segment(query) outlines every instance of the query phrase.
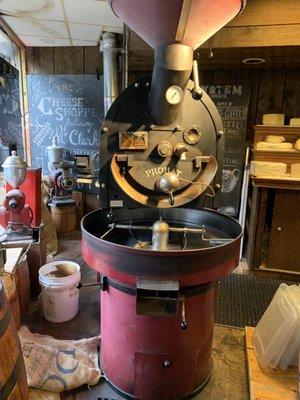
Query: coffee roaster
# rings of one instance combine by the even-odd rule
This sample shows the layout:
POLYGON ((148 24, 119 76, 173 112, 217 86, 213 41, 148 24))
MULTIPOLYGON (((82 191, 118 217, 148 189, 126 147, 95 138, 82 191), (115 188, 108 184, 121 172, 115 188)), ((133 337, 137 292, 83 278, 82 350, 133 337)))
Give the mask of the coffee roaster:
POLYGON ((82 246, 85 262, 102 275, 101 288, 101 367, 109 384, 125 397, 135 399, 177 399, 191 397, 203 389, 211 374, 211 364, 215 281, 231 272, 238 263, 241 228, 235 220, 201 206, 207 199, 211 199, 210 206, 216 208, 221 182, 222 154, 224 143, 221 119, 212 101, 199 86, 197 63, 193 59, 193 50, 206 40, 242 10, 244 2, 240 0, 174 0, 170 1, 152 0, 111 0, 112 10, 154 48, 155 60, 152 78, 140 79, 121 93, 111 106, 103 123, 100 144, 100 199, 102 208, 85 216, 82 222, 82 246))

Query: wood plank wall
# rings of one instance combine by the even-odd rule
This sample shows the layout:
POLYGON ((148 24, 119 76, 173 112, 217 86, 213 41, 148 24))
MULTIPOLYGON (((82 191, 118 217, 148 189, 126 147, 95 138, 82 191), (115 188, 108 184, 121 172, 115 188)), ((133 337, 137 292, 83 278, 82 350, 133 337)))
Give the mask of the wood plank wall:
MULTIPOLYGON (((285 113, 287 117, 286 124, 291 117, 300 116, 300 73, 299 68, 295 69, 281 68, 277 66, 273 68, 267 67, 259 69, 250 67, 246 70, 244 65, 239 69, 219 68, 200 71, 200 80, 203 85, 234 84, 239 84, 251 86, 251 95, 249 111, 247 139, 251 143, 253 134, 252 130, 252 126, 261 122, 263 113, 285 113)), ((34 74, 73 74, 94 73, 96 68, 102 73, 102 58, 97 47, 84 47, 42 48, 27 48, 26 52, 27 60, 27 73, 34 74)), ((85 211, 97 208, 97 200, 95 195, 87 195, 84 201, 84 205, 85 211)), ((148 75, 145 71, 134 71, 132 67, 129 76, 129 82, 132 83, 141 76, 148 75)), ((149 65, 149 75, 153 66, 149 65)))
POLYGON ((91 46, 89 47, 28 47, 26 50, 27 74, 87 74, 94 73, 97 68, 101 74, 102 72, 102 58, 98 46, 91 46))
MULTIPOLYGON (((251 97, 249 110, 248 129, 248 139, 252 140, 252 126, 261 122, 263 113, 285 113, 287 117, 286 124, 291 117, 300 116, 300 72, 299 68, 292 69, 275 67, 276 68, 265 68, 257 69, 257 67, 245 69, 244 65, 239 69, 219 68, 200 71, 200 80, 203 85, 234 84, 250 85, 251 89, 251 97)), ((96 68, 102 74, 102 59, 98 47, 54 47, 26 48, 27 66, 27 73, 32 74, 74 74, 95 73, 96 68)), ((133 82, 141 76, 147 75, 146 71, 137 71, 131 70, 128 81, 133 82)), ((151 73, 152 66, 149 64, 149 73, 151 73)))

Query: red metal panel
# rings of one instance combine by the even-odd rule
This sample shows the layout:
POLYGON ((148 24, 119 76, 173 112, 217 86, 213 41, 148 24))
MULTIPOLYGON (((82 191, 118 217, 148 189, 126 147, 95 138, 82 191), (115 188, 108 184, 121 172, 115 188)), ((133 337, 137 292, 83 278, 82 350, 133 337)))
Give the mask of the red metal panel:
POLYGON ((101 292, 101 365, 107 377, 113 384, 124 392, 134 395, 140 399, 156 399, 160 398, 166 400, 176 398, 180 398, 182 394, 187 394, 192 392, 206 380, 210 374, 213 330, 214 288, 210 288, 206 293, 187 298, 185 303, 188 328, 185 330, 181 330, 181 312, 175 317, 159 317, 140 315, 136 315, 136 297, 122 292, 110 286, 108 292, 101 292), (167 354, 170 359, 171 363, 167 373, 162 365, 158 367, 159 361, 164 359, 167 354), (166 385, 174 387, 165 395, 153 396, 153 387, 160 393, 164 393, 166 385), (159 382, 158 375, 159 370, 163 375, 163 379, 159 382), (146 363, 142 372, 142 362, 146 363), (152 398, 145 394, 149 392, 152 398), (143 380, 142 373, 146 374, 143 380), (182 375, 180 379, 180 370, 182 375))
POLYGON ((147 353, 142 353, 136 352, 135 357, 134 390, 134 394, 136 398, 146 400, 182 398, 192 393, 195 387, 197 360, 199 352, 196 348, 182 352, 174 353, 151 354, 147 353))
POLYGON ((213 286, 205 285, 206 292, 193 292, 194 296, 185 298, 185 314, 188 327, 185 331, 181 327, 182 317, 181 302, 176 316, 137 315, 135 290, 137 279, 141 277, 153 280, 170 280, 179 282, 181 292, 192 294, 188 288, 204 283, 213 282, 231 272, 238 263, 239 248, 241 231, 236 222, 226 217, 208 210, 200 210, 196 212, 216 218, 220 223, 220 229, 227 224, 233 229, 228 231, 228 235, 232 235, 232 241, 224 245, 179 251, 159 251, 141 250, 100 239, 101 233, 96 224, 101 223, 101 212, 94 212, 84 218, 82 225, 82 249, 84 260, 94 269, 115 282, 108 281, 108 290, 101 293, 101 366, 108 380, 123 393, 140 400, 160 399, 169 400, 181 398, 192 394, 208 381, 211 370, 211 364, 215 291, 213 286), (170 362, 168 368, 164 368, 164 361, 170 362))
MULTIPOLYGON (((239 254, 240 238, 233 243, 217 250, 213 250, 210 255, 206 253, 202 255, 201 251, 191 254, 187 251, 183 252, 185 258, 182 263, 176 254, 175 257, 170 251, 166 256, 166 262, 173 267, 173 273, 166 274, 160 273, 159 279, 170 279, 179 281, 181 286, 194 285, 214 281, 229 274, 238 264, 239 260, 239 254), (189 273, 184 273, 184 268, 185 264, 189 264, 193 266, 193 270, 189 273), (181 268, 176 268, 179 262, 181 268)), ((83 230, 82 235, 82 252, 85 262, 95 270, 103 275, 108 276, 122 282, 132 284, 136 284, 136 276, 130 272, 126 273, 119 270, 119 265, 126 265, 127 260, 122 249, 112 249, 110 242, 106 248, 104 245, 100 247, 99 239, 88 236, 83 230)), ((152 254, 147 255, 147 262, 150 264, 158 263, 162 266, 164 261, 161 255, 156 252, 152 251, 152 254)), ((140 263, 143 263, 143 259, 144 255, 141 255, 140 263)), ((137 259, 136 264, 140 260, 137 259)))
MULTIPOLYGON (((41 223, 41 168, 34 169, 29 167, 26 172, 26 177, 24 183, 20 185, 20 189, 25 195, 25 199, 32 212, 33 217, 31 225, 33 227, 39 227, 41 223)), ((6 182, 6 193, 13 188, 6 182)))

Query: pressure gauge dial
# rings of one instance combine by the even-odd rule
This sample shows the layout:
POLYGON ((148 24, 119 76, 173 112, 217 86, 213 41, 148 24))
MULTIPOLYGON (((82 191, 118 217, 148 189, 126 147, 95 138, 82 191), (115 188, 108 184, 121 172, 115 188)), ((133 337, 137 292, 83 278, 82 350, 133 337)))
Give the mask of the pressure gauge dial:
POLYGON ((183 97, 183 91, 179 86, 173 85, 168 88, 165 95, 167 102, 172 105, 176 105, 178 104, 182 101, 183 97))

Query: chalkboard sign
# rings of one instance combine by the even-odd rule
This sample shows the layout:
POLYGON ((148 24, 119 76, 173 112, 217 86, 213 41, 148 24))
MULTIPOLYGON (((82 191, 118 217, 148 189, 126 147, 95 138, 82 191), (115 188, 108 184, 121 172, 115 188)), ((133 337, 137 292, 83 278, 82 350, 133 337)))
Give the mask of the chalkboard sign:
POLYGON ((71 160, 75 155, 89 155, 91 158, 99 152, 99 144, 102 120, 103 120, 103 78, 97 79, 95 75, 28 75, 29 120, 30 128, 32 165, 35 167, 41 167, 45 174, 49 174, 48 163, 47 146, 52 145, 52 139, 55 135, 58 140, 58 144, 65 149, 65 158, 71 160))
POLYGON ((214 86, 203 86, 204 89, 214 102, 222 118, 225 135, 225 145, 222 175, 222 186, 220 202, 220 211, 231 216, 236 217, 239 211, 240 198, 243 175, 244 158, 248 111, 250 96, 250 88, 239 85, 216 85, 214 86))
POLYGON ((16 145, 19 155, 24 156, 24 149, 22 133, 22 127, 20 105, 19 83, 18 72, 5 74, 4 83, 2 82, 0 86, 0 167, 9 153, 9 149, 10 145, 16 145))

